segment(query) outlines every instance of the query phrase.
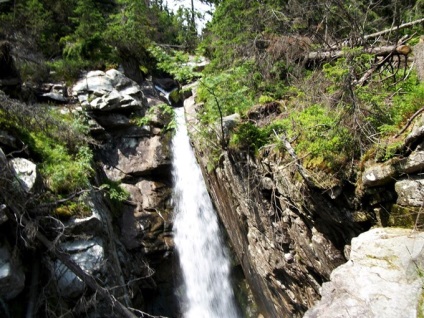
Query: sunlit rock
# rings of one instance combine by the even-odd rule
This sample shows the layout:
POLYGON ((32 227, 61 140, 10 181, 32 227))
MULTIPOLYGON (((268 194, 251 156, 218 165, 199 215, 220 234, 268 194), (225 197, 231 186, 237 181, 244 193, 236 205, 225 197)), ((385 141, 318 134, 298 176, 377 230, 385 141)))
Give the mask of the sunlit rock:
POLYGON ((366 317, 371 318, 383 317, 387 318, 410 317, 416 317, 423 286, 422 271, 424 264, 424 233, 414 232, 410 230, 394 228, 377 228, 362 234, 352 240, 350 259, 346 264, 340 266, 332 272, 330 282, 323 284, 321 292, 322 298, 316 305, 305 314, 304 318, 329 317, 345 318, 352 317, 366 317))
POLYGON ((143 94, 139 85, 126 77, 123 74, 116 70, 110 70, 106 72, 100 71, 91 71, 83 78, 75 84, 72 90, 72 95, 78 99, 82 106, 83 106, 90 110, 109 111, 120 109, 140 109, 144 107, 145 101, 143 94))
POLYGON ((10 160, 10 163, 17 179, 19 182, 22 188, 25 192, 31 192, 36 184, 37 180, 37 169, 36 165, 32 162, 24 158, 15 158, 10 160))
POLYGON ((383 185, 393 180, 394 175, 395 176, 396 172, 395 168, 390 164, 384 165, 375 165, 365 170, 362 177, 362 181, 363 185, 367 187, 371 187, 383 185))
POLYGON ((423 206, 424 202, 424 178, 415 178, 411 179, 407 179, 396 182, 395 187, 396 192, 398 195, 397 204, 405 206, 412 206, 419 207, 423 206))

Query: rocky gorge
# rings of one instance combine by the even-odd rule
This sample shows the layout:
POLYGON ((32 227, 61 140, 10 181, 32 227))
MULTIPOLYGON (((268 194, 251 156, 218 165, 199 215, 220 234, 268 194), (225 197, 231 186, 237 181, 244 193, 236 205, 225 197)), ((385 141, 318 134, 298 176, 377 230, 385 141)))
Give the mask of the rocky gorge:
MULTIPOLYGON (((212 197, 250 286, 265 317, 300 317, 323 296, 315 309, 308 311, 305 317, 414 317, 423 310, 422 289, 413 286, 422 286, 421 272, 423 255, 421 228, 424 194, 422 190, 423 140, 423 115, 417 119, 402 145, 402 155, 382 164, 371 160, 364 162, 363 170, 359 171, 357 185, 333 179, 321 171, 307 171, 293 153, 290 144, 286 143, 286 156, 275 149, 265 148, 255 157, 248 153, 229 149, 223 151, 216 166, 210 169, 214 154, 199 142, 200 138, 196 138, 196 113, 202 111, 203 104, 197 104, 194 96, 186 100, 185 105, 193 128, 191 132, 202 168, 212 197), (347 265, 361 263, 359 281, 373 281, 374 274, 389 268, 392 293, 377 283, 376 292, 362 293, 348 279, 355 279, 357 268, 347 265), (373 248, 375 236, 363 244, 360 253, 356 248, 355 237, 373 227, 388 227, 408 227, 404 232, 393 229, 382 230, 379 243, 373 248), (411 297, 403 300, 396 292, 402 290, 399 286, 413 289, 411 297), (385 298, 396 303, 396 312, 385 305, 385 298), (401 243, 409 238, 409 243, 401 243), (404 265, 398 266, 397 260, 404 265)), ((217 141, 240 120, 236 115, 223 118, 222 129, 216 128, 217 141)), ((248 116, 250 120, 260 120, 267 116, 269 106, 254 109, 248 116)))
MULTIPOLYGON (((173 233, 173 214, 170 140, 172 133, 167 126, 172 119, 159 108, 167 100, 153 87, 159 83, 147 80, 137 84, 117 69, 90 71, 69 88, 62 84, 45 85, 43 97, 53 101, 63 112, 82 113, 89 126, 89 132, 96 142, 94 149, 95 173, 90 190, 83 199, 88 208, 84 216, 51 217, 36 214, 36 207, 21 204, 23 197, 27 203, 44 190, 36 162, 21 150, 22 141, 5 129, 0 129, 2 189, 0 212, 0 225, 6 234, 2 238, 0 253, 2 315, 12 317, 20 303, 26 303, 21 311, 29 315, 38 310, 41 315, 51 311, 58 315, 97 317, 108 316, 160 316, 179 317, 180 310, 176 295, 179 274, 175 264, 173 233), (118 184, 129 194, 118 207, 105 196, 104 187, 118 184), (125 308, 136 308, 129 313, 118 311, 115 300, 125 308), (44 238, 39 233, 47 227, 54 230, 44 238), (47 306, 40 308, 40 297, 51 300, 47 306), (17 245, 15 231, 19 232, 23 241, 17 245), (108 290, 111 297, 102 295, 100 286, 108 290), (83 273, 70 269, 73 262, 83 273), (25 241, 41 243, 24 245, 25 241)), ((210 170, 211 153, 201 145, 196 135, 196 114, 202 110, 202 105, 197 103, 194 89, 193 95, 185 100, 184 105, 191 130, 192 141, 210 193, 235 255, 234 268, 241 268, 259 308, 251 316, 282 317, 413 317, 423 311, 422 276, 424 237, 418 230, 422 227, 424 149, 424 116, 415 120, 402 146, 401 155, 385 162, 365 161, 355 184, 329 178, 325 173, 306 171, 293 156, 281 154, 273 148, 262 149, 256 158, 247 152, 223 149, 217 165, 210 170), (396 311, 386 303, 396 303, 396 311)), ((254 121, 268 115, 264 106, 255 109, 249 115, 254 121)), ((229 133, 239 116, 224 117, 225 131, 229 133)), ((2 103, 9 98, 2 94, 2 103)), ((165 89, 174 88, 175 83, 165 89)))

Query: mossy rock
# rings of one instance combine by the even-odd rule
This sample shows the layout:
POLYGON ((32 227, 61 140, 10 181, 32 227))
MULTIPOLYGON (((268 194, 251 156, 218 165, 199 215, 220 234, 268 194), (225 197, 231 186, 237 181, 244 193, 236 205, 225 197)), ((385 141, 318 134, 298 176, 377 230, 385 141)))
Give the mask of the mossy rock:
POLYGON ((388 224, 390 226, 406 228, 423 227, 424 225, 424 216, 421 216, 420 207, 402 206, 394 204, 391 209, 388 224))
POLYGON ((67 219, 73 217, 87 217, 91 215, 91 210, 86 204, 82 203, 78 204, 74 202, 70 202, 72 203, 62 205, 58 207, 54 210, 54 214, 58 217, 60 218, 67 219))

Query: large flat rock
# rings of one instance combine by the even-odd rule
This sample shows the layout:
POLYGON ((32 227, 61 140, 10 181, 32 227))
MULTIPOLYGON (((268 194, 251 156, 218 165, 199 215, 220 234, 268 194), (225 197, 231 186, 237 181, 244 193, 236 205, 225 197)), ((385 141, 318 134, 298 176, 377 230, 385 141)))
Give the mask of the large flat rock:
POLYGON ((306 318, 324 317, 341 318, 365 317, 370 318, 384 317, 386 318, 417 317, 417 311, 423 291, 424 282, 422 278, 422 271, 424 267, 424 233, 405 229, 393 228, 376 228, 362 234, 352 240, 350 260, 333 271, 329 282, 323 284, 321 292, 322 298, 316 305, 305 314, 306 318))

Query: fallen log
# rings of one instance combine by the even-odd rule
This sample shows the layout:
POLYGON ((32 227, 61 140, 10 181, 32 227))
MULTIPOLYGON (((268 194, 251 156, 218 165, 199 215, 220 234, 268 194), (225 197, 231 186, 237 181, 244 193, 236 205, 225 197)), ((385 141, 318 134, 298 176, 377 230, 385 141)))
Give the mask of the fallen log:
MULTIPOLYGON (((329 50, 331 51, 315 52, 310 52, 306 57, 306 62, 316 62, 330 60, 337 59, 341 57, 347 56, 351 53, 343 50, 329 50)), ((398 45, 392 45, 390 46, 385 46, 365 48, 363 49, 362 53, 367 54, 371 54, 377 56, 386 56, 390 54, 398 49, 398 45)))

